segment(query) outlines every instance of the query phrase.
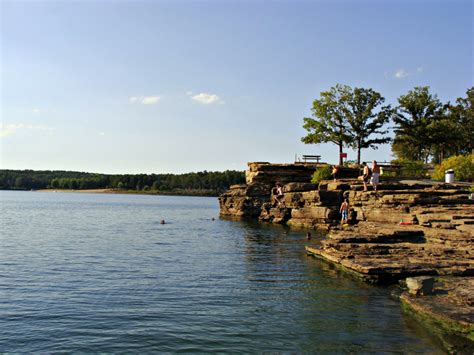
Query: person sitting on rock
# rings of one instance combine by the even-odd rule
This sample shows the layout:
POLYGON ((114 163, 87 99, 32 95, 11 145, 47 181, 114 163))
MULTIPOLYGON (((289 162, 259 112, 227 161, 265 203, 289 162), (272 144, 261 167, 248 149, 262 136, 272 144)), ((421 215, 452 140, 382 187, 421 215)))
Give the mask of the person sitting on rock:
POLYGON ((362 163, 363 167, 363 173, 362 178, 364 187, 364 191, 368 191, 367 184, 369 182, 370 178, 370 170, 366 163, 364 162, 362 163))
POLYGON ((341 225, 347 224, 348 222, 349 205, 347 199, 344 199, 344 200, 340 207, 340 212, 342 216, 341 221, 341 225))
POLYGON ((282 201, 281 201, 283 198, 284 197, 282 187, 278 182, 276 185, 276 187, 274 190, 274 205, 278 206, 279 208, 282 204, 282 201))
POLYGON ((377 187, 379 183, 380 169, 380 167, 375 160, 373 160, 372 165, 372 174, 371 183, 374 189, 374 191, 377 191, 377 187))

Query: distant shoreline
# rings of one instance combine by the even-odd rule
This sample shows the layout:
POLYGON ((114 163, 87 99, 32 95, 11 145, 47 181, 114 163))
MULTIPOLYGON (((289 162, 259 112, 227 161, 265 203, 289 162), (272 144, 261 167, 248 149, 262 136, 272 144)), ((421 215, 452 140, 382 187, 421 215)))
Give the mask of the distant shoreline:
POLYGON ((149 195, 155 195, 182 196, 187 196, 194 197, 192 196, 203 197, 217 197, 220 195, 218 193, 206 191, 193 190, 185 191, 187 190, 179 191, 164 191, 160 192, 156 191, 144 191, 130 190, 107 188, 103 188, 101 189, 39 189, 35 190, 17 189, 6 189, 3 191, 23 191, 46 192, 71 193, 87 193, 110 194, 126 194, 149 195))

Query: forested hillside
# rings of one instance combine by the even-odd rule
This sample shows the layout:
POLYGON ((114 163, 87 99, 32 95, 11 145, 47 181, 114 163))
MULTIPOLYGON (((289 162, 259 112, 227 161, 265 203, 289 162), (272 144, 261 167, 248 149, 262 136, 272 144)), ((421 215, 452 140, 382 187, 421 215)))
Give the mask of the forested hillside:
POLYGON ((112 174, 103 174, 67 171, 53 171, 15 170, 0 170, 0 189, 16 189, 23 190, 51 188, 56 189, 92 189, 111 188, 144 192, 192 194, 199 195, 216 195, 228 189, 231 184, 245 183, 245 174, 241 171, 210 172, 206 171, 193 173, 179 174, 126 174, 122 175, 112 174))

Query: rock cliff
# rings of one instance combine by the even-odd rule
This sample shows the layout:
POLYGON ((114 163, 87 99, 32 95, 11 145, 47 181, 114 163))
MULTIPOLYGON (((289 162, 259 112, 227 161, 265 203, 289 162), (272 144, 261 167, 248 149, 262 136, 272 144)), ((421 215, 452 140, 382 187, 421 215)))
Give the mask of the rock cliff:
POLYGON ((247 184, 234 186, 219 198, 222 215, 256 218, 266 221, 310 228, 323 228, 330 231, 327 238, 317 245, 308 245, 308 253, 336 263, 372 282, 394 282, 407 276, 420 275, 474 275, 474 258, 472 245, 474 240, 474 200, 469 200, 467 187, 462 185, 416 181, 381 181, 378 191, 364 191, 361 182, 356 179, 347 177, 333 181, 323 181, 316 185, 309 182, 317 165, 250 163, 247 173, 247 184), (341 227, 339 208, 344 198, 350 205, 349 226, 341 227), (283 184, 283 196, 280 204, 275 203, 272 188, 277 182, 283 184))

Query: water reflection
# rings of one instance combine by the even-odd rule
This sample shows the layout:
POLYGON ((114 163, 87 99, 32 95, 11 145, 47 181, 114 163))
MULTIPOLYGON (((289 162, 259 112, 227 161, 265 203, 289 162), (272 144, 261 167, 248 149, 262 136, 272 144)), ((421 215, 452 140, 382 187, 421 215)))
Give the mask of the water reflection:
MULTIPOLYGON (((329 263, 307 256, 303 248, 308 243, 306 239, 306 230, 292 230, 283 226, 241 221, 236 222, 243 231, 245 238, 246 277, 255 295, 256 312, 266 312, 273 322, 280 323, 285 331, 298 339, 298 351, 339 352, 393 352, 402 350, 413 352, 433 351, 433 346, 440 346, 424 332, 412 327, 407 327, 398 302, 390 298, 390 290, 385 287, 375 287, 357 279, 329 263), (287 328, 290 322, 294 327, 287 328)), ((319 244, 322 237, 313 232, 312 245, 319 244)))

